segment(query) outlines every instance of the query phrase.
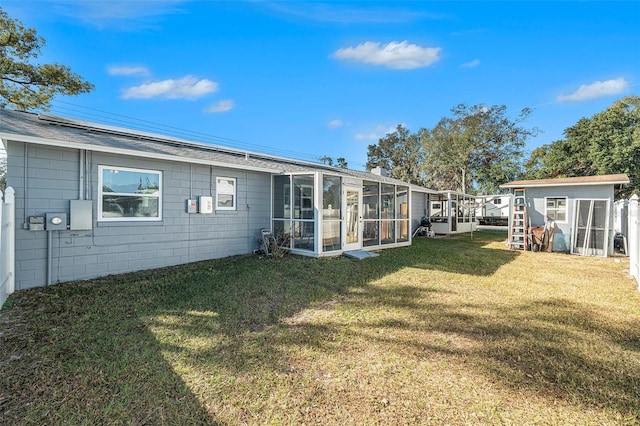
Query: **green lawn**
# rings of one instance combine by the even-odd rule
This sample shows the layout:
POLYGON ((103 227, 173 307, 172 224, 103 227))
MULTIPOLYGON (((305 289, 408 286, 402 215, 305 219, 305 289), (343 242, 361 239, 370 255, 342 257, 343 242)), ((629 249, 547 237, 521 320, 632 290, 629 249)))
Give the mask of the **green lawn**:
POLYGON ((594 258, 506 250, 504 234, 481 232, 447 238, 414 240, 413 247, 381 251, 379 257, 358 262, 346 258, 314 259, 293 256, 277 259, 243 256, 24 291, 12 295, 0 314, 0 424, 127 424, 153 425, 220 424, 337 424, 341 425, 392 424, 522 424, 603 425, 640 424, 640 294, 628 272, 628 259, 594 258))

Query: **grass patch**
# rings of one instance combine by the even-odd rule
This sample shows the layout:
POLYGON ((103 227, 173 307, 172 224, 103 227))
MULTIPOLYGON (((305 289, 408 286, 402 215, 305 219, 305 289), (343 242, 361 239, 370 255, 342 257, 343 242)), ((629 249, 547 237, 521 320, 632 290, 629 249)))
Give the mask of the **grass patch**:
POLYGON ((293 256, 276 259, 242 256, 24 291, 12 295, 0 315, 0 423, 5 424, 434 424, 640 424, 640 296, 628 274, 628 261, 506 250, 503 234, 481 232, 442 239, 416 239, 412 247, 381 251, 380 256, 359 262, 345 258, 315 259, 293 256))

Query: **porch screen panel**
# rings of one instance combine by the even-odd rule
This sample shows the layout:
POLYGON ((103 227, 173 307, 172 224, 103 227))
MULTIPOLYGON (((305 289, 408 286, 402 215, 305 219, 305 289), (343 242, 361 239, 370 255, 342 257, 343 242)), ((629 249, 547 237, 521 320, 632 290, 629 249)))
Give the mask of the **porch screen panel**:
POLYGON ((272 224, 272 231, 275 238, 279 245, 283 247, 290 248, 291 244, 291 222, 291 176, 279 176, 273 178, 272 199, 272 215, 273 219, 272 224))
POLYGON ((402 186, 398 186, 396 190, 397 234, 397 242, 404 242, 409 240, 409 214, 408 191, 408 187, 402 186))
POLYGON ((363 241, 363 246, 375 246, 380 244, 379 236, 380 232, 380 220, 379 222, 380 210, 379 206, 380 200, 379 182, 365 181, 363 183, 363 216, 364 220, 363 241))
POLYGON ((290 205, 290 176, 275 176, 273 179, 273 210, 272 215, 274 219, 289 219, 291 210, 290 205))
POLYGON ((315 242, 315 222, 314 193, 314 175, 295 175, 293 178, 293 185, 294 189, 293 194, 294 199, 292 247, 298 249, 308 250, 313 251, 315 242))
POLYGON ((381 244, 388 244, 395 243, 395 185, 383 184, 381 186, 381 229, 380 240, 381 244))
POLYGON ((323 220, 323 226, 322 237, 323 251, 332 251, 339 250, 341 246, 341 178, 333 176, 323 176, 323 212, 322 216, 323 220))

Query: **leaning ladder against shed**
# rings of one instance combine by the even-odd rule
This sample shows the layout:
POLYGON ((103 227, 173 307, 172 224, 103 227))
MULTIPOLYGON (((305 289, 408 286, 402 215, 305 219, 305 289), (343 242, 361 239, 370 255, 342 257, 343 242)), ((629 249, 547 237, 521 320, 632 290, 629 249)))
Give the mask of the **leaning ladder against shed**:
POLYGON ((527 234, 526 236, 527 225, 526 198, 524 189, 514 189, 514 200, 513 204, 509 236, 509 247, 513 249, 527 249, 527 234))

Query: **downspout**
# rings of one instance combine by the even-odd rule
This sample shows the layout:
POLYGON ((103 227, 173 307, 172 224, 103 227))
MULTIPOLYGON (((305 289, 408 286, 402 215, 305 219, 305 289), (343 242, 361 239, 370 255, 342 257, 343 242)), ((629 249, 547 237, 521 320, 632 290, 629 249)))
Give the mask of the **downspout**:
POLYGON ((48 230, 47 231, 47 271, 46 286, 50 286, 51 285, 52 267, 52 232, 54 231, 48 230))
POLYGON ((85 200, 85 171, 86 151, 81 149, 79 152, 79 191, 78 200, 85 200))
POLYGON ((26 229, 28 225, 28 199, 29 201, 28 192, 28 143, 24 143, 23 166, 24 173, 23 186, 23 195, 24 193, 23 201, 24 205, 23 218, 23 229, 26 229))

